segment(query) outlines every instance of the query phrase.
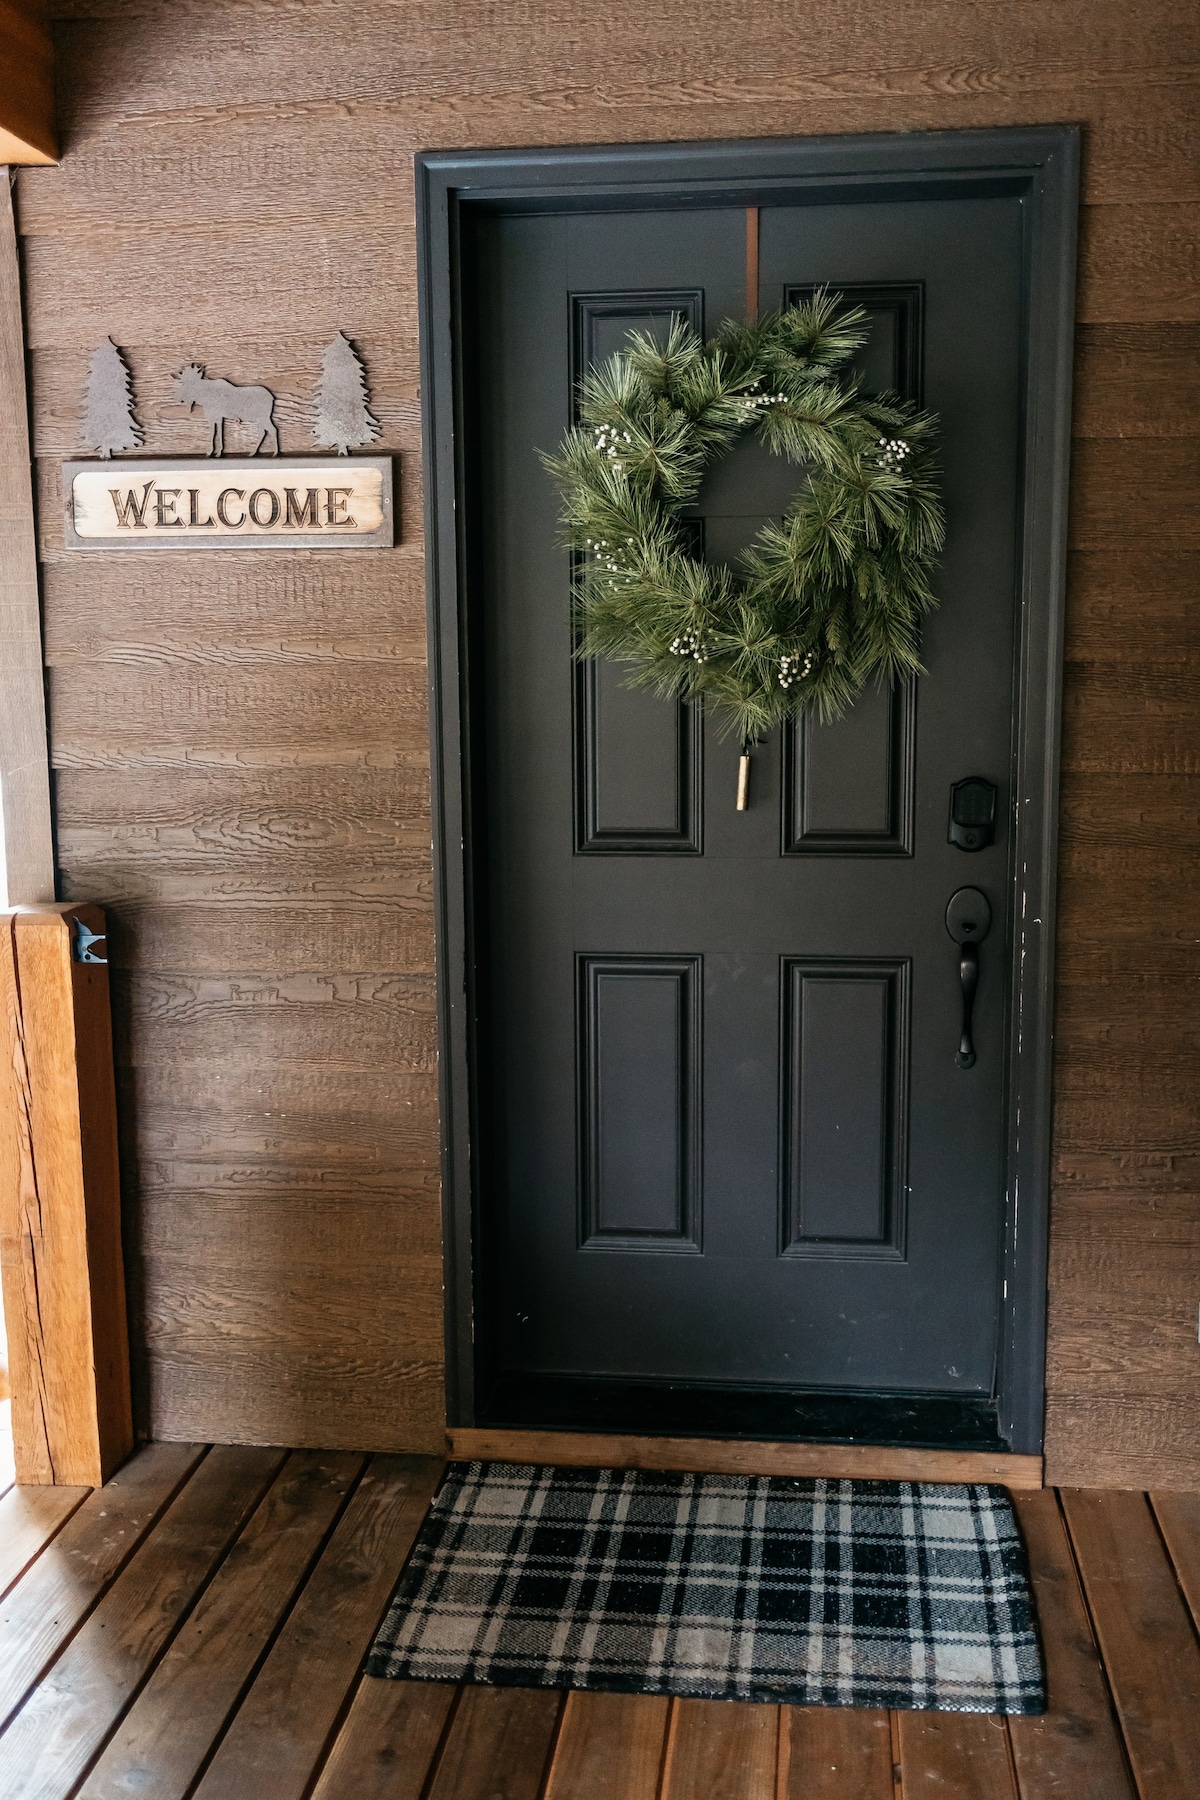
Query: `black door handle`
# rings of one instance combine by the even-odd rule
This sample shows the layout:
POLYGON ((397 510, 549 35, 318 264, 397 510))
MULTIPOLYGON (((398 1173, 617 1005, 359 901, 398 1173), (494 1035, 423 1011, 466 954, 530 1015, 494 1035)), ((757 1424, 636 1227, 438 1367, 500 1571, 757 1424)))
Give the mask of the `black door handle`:
POLYGON ((975 996, 978 984, 979 966, 978 950, 975 944, 968 942, 961 945, 959 969, 962 994, 962 1027, 959 1047, 955 1057, 956 1066, 967 1070, 975 1064, 976 1058, 972 1035, 972 1020, 975 996))
POLYGON ((956 1065, 962 1069, 971 1069, 977 1060, 972 1036, 973 1014, 979 976, 978 944, 987 936, 991 921, 990 903, 979 889, 962 888, 951 897, 946 910, 946 926, 949 934, 960 947, 959 968, 962 1008, 960 1043, 955 1056, 956 1065))

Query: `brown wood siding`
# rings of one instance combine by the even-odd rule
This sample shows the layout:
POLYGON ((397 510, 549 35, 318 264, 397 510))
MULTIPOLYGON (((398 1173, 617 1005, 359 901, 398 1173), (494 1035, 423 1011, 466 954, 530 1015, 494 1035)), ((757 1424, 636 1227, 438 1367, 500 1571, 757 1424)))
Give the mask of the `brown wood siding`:
POLYGON ((1078 120, 1086 125, 1067 687, 1047 1479, 1064 1483, 1200 1485, 1200 1226, 1195 1011, 1198 776, 1195 586, 1200 164, 1195 152, 1197 14, 1190 0, 991 0, 880 7, 715 0, 535 0, 485 7, 448 1, 168 5, 152 0, 59 0, 57 35, 63 164, 21 175, 60 861, 65 895, 94 898, 110 909, 141 1421, 159 1435, 423 1450, 441 1442, 440 1272, 411 153, 415 148, 937 128, 1078 120), (169 403, 169 375, 194 356, 223 376, 276 389, 284 451, 309 449, 305 411, 323 345, 343 327, 365 351, 385 448, 402 453, 403 543, 392 552, 81 559, 59 550, 57 459, 75 453, 87 353, 108 333, 128 351, 150 449, 201 451, 204 425, 169 403))

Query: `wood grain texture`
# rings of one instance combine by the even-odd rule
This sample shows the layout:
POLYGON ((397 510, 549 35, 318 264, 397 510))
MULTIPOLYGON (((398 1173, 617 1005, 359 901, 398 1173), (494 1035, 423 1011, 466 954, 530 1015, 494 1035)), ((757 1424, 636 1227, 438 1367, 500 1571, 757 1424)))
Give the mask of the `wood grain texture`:
POLYGON ((1145 1496, 1140 1493, 1103 1493, 1071 1489, 1063 1492, 1063 1503, 1085 1592, 1116 1704, 1140 1800, 1184 1800, 1200 1789, 1200 1721, 1194 1701, 1200 1690, 1200 1650, 1193 1624, 1145 1496))
POLYGON ((345 1510, 325 1552, 275 1642, 253 1686, 195 1792, 199 1800, 302 1800, 318 1767, 347 1692, 366 1653, 437 1482, 442 1465, 435 1459, 383 1457, 372 1460, 345 1510))
MULTIPOLYGON (((138 1791, 151 1791, 157 1800, 183 1800, 267 1648, 270 1637, 304 1579, 364 1463, 351 1453, 297 1452, 289 1456, 266 1495, 79 1790, 80 1800, 116 1800, 138 1791)), ((214 1451, 206 1461, 206 1473, 219 1453, 214 1451)))
POLYGON ((555 1691, 464 1686, 432 1780, 426 1791, 429 1800, 539 1800, 565 1696, 555 1691))
POLYGON ((152 1445, 143 1449, 101 1489, 87 1498, 0 1607, 0 1730, 57 1654, 134 1552, 204 1455, 196 1445, 152 1445))
MULTIPOLYGON (((4 1609, 12 1647, 51 1616, 55 1627, 32 1647, 45 1675, 0 1743, 5 1795, 108 1800, 187 1793, 208 1752, 222 1744, 231 1709, 242 1747, 224 1762, 228 1790, 262 1800, 303 1792, 318 1800, 680 1800, 888 1800, 930 1793, 980 1800, 1160 1800, 1180 1792, 1144 1754, 1134 1786, 1056 1494, 1020 1493, 1016 1503, 1030 1559, 1049 1687, 1048 1713, 1036 1718, 782 1707, 365 1679, 346 1649, 348 1614, 365 1615, 362 1586, 394 1577, 439 1465, 409 1465, 408 1522, 376 1557, 346 1511, 330 1531, 362 1458, 292 1453, 272 1482, 283 1451, 214 1449, 201 1461, 156 1447, 142 1453, 61 1532, 84 1585, 80 1594, 44 1580, 53 1542, 16 1585, 4 1609), (117 1733, 79 1780, 107 1719, 117 1733), (317 1639, 326 1614, 335 1646, 324 1654, 317 1639), (277 1760, 262 1754, 261 1734, 276 1734, 277 1760), (265 1486, 268 1490, 239 1533, 236 1525, 265 1486), (298 1788, 298 1769, 312 1758, 308 1787, 298 1788), (188 1590, 201 1590, 185 1618, 188 1590)), ((1128 1729, 1141 1731, 1152 1749, 1194 1733, 1191 1661, 1165 1682, 1160 1670, 1191 1638, 1185 1605, 1172 1571, 1143 1494, 1068 1495, 1093 1610, 1119 1654, 1110 1669, 1128 1729), (1090 1510, 1101 1516, 1100 1533, 1078 1520, 1090 1510)), ((1194 1531, 1197 1496, 1154 1495, 1160 1528, 1171 1510, 1178 1542, 1194 1531)))
POLYGON ((890 1714, 871 1708, 813 1707, 785 1707, 781 1708, 780 1761, 778 1800, 867 1800, 895 1800, 890 1714))
POLYGON ((501 1428, 451 1428, 447 1434, 448 1455, 461 1460, 489 1459, 550 1464, 676 1470, 701 1473, 770 1474, 855 1479, 958 1481, 997 1481, 1014 1488, 1042 1486, 1042 1465, 1039 1457, 830 1444, 795 1444, 755 1441, 626 1436, 568 1432, 508 1430, 501 1428))
POLYGON ((9 1487, 0 1500, 0 1598, 4 1595, 59 1532, 90 1493, 90 1488, 46 1487, 9 1487))
POLYGON ((127 764, 224 762, 232 737, 244 758, 267 767, 353 762, 365 767, 394 757, 397 740, 420 741, 426 731, 424 666, 402 663, 355 668, 348 659, 327 665, 302 663, 281 669, 256 665, 195 665, 182 682, 166 673, 111 664, 102 671, 68 665, 52 670, 49 685, 51 742, 56 766, 118 767, 127 764))
POLYGON ((1151 1504, 1175 1571, 1176 1577, 1188 1604, 1196 1628, 1200 1633, 1200 1494, 1161 1491, 1150 1494, 1151 1504))
POLYGON ((431 1171, 434 1021, 428 981, 432 903, 429 859, 412 151, 429 146, 600 143, 1081 121, 1084 157, 1067 680, 1048 1466, 1075 1479, 1200 1486, 1200 1402, 1184 1396, 1186 1280, 1200 1287, 1200 1183, 1179 1186, 1178 1160, 1199 1150, 1191 1071, 1188 853, 1197 823, 1196 586, 1200 557, 1194 502, 1200 162, 1195 155, 1197 13, 1187 0, 1066 0, 1056 7, 922 0, 898 13, 815 0, 799 41, 780 1, 699 0, 681 33, 676 8, 637 0, 533 0, 494 16, 449 0, 415 0, 400 32, 389 0, 334 11, 322 0, 274 0, 267 32, 239 0, 55 0, 65 158, 21 183, 62 893, 107 904, 114 928, 114 995, 141 1419, 163 1432, 230 1438, 304 1418, 348 1449, 367 1444, 369 1370, 389 1371, 375 1429, 403 1449, 439 1443, 440 1285, 431 1171), (307 448, 307 408, 321 347, 344 326, 363 348, 386 446, 401 453, 402 545, 376 554, 179 556, 167 583, 149 558, 68 557, 57 545, 57 459, 78 449, 81 388, 91 350, 109 332, 128 352, 147 434, 161 452, 193 450, 202 425, 171 402, 171 374, 193 356, 230 378, 275 385, 286 452, 307 448), (334 1246, 341 1219, 352 1220, 328 1318, 317 1307, 305 1239, 334 1246), (263 1326, 264 1308, 283 1315, 295 1258, 306 1337, 263 1326), (1161 1291, 1168 1205, 1178 1270, 1161 1291), (367 1215, 392 1174, 387 1214, 373 1232, 367 1215), (1109 1230, 1130 1248, 1125 1258, 1101 1250, 1109 1230), (241 1280, 240 1252, 264 1273, 241 1280))
POLYGON ((662 1800, 775 1800, 779 1745, 781 1707, 705 1700, 675 1700, 672 1706, 661 1788, 662 1800))
POLYGON ((409 1682, 362 1678, 313 1792, 311 1800, 420 1800, 458 1690, 453 1684, 409 1682))
POLYGON ((0 1093, 0 1251, 4 1266, 5 1308, 13 1381, 13 1445, 19 1481, 98 1486, 129 1454, 133 1441, 116 1133, 116 1109, 107 967, 74 961, 72 935, 77 921, 102 937, 104 917, 97 907, 53 906, 0 915, 0 1019, 5 1039, 5 1080, 0 1093))
POLYGON ((1194 1403, 1174 1395, 1161 1396, 1153 1391, 1153 1381, 1113 1383, 1117 1390, 1095 1395, 1090 1392, 1047 1395, 1047 1480, 1057 1485, 1073 1484, 1084 1476, 1101 1488, 1136 1489, 1143 1470, 1152 1469, 1160 1488, 1194 1490, 1197 1427, 1194 1403))
POLYGON ((1133 1380, 1152 1381, 1159 1392, 1189 1399, 1196 1386, 1196 1322, 1195 1255, 1200 1246, 1200 1228, 1188 1215, 1185 1230, 1157 1232, 1149 1228, 1142 1237, 1128 1230, 1107 1243, 1097 1236, 1083 1241, 1057 1236, 1053 1248, 1055 1315, 1049 1386, 1053 1393, 1104 1392, 1133 1380), (1135 1306, 1114 1310, 1110 1296, 1121 1280, 1133 1278, 1158 1297, 1153 1310, 1135 1306))
POLYGON ((897 1721, 903 1795, 934 1793, 958 1800, 1026 1800, 1016 1789, 1010 1763, 1005 1718, 945 1712, 897 1712, 897 1721))
MULTIPOLYGON (((259 1274, 248 1283, 210 1272, 197 1289, 200 1271, 194 1268, 165 1270, 152 1258, 139 1268, 150 1374, 144 1400, 148 1416, 175 1429, 221 1412, 249 1433, 321 1448, 330 1437, 360 1443, 366 1449, 385 1449, 399 1441, 442 1447, 444 1410, 441 1358, 423 1350, 439 1310, 423 1298, 440 1277, 440 1258, 411 1258, 389 1246, 387 1259, 399 1287, 375 1322, 359 1317, 350 1287, 357 1265, 347 1262, 346 1289, 334 1305, 322 1305, 319 1273, 286 1276, 288 1294, 301 1287, 305 1305, 284 1317, 278 1301, 285 1277, 259 1274), (427 1310, 419 1315, 406 1291, 406 1279, 427 1310)), ((376 1235, 402 1236, 403 1218, 393 1221, 375 1205, 376 1235)), ((283 1235, 286 1246, 295 1243, 294 1232, 283 1235)), ((371 1278, 367 1259, 361 1282, 371 1278)))
MULTIPOLYGON (((55 893, 39 596, 30 460, 20 263, 13 200, 0 143, 0 669, 0 788, 4 792, 0 819, 0 903, 4 906, 52 901, 55 893)), ((6 91, 3 44, 17 17, 6 0, 0 12, 0 94, 6 91)), ((0 100, 0 130, 5 120, 0 100)))
POLYGON ((1120 1735, 1055 1492, 1048 1490, 1038 1494, 1016 1494, 1014 1503, 1030 1561, 1047 1682, 1048 1710, 1040 1717, 1013 1716, 1007 1721, 1021 1800, 1047 1800, 1051 1796, 1087 1795, 1089 1800, 1134 1800, 1120 1735))
POLYGON ((574 1691, 567 1695, 544 1793, 544 1800, 605 1800, 615 1792, 625 1800, 657 1800, 671 1701, 661 1696, 574 1691))
MULTIPOLYGON (((1121 7, 1106 8, 1102 35, 1092 14, 1074 4, 1017 20, 994 3, 957 11, 922 9, 885 34, 870 13, 847 13, 825 0, 811 10, 801 57, 780 59, 773 9, 738 18, 737 54, 730 56, 729 5, 709 3, 692 14, 686 55, 670 32, 664 9, 537 4, 505 18, 504 30, 476 33, 454 28, 465 14, 442 3, 413 12, 402 52, 371 8, 361 8, 345 38, 345 60, 334 96, 325 76, 330 47, 296 5, 278 9, 296 49, 286 85, 264 46, 234 32, 195 95, 177 93, 177 59, 137 79, 120 58, 134 19, 159 8, 75 4, 55 8, 77 23, 59 29, 67 116, 87 124, 80 147, 90 190, 107 147, 94 140, 115 125, 135 126, 160 109, 180 133, 230 109, 241 125, 263 127, 280 109, 280 88, 301 110, 322 147, 333 138, 344 163, 368 166, 423 144, 630 140, 651 136, 756 135, 767 119, 778 133, 912 128, 1088 117, 1099 141, 1086 169, 1089 197, 1147 199, 1195 182, 1187 155, 1186 113, 1177 104, 1188 85, 1171 52, 1185 60, 1191 25, 1176 5, 1155 5, 1143 35, 1121 7), (102 72, 101 92, 81 77, 89 66, 102 72)), ((282 180, 287 160, 269 139, 254 172, 282 180)), ((235 183, 228 198, 239 211, 256 205, 253 185, 235 183)), ((145 214, 145 171, 132 186, 132 206, 145 214)))
POLYGON ((1200 328, 1195 324, 1141 324, 1083 325, 1077 330, 1073 430, 1076 437, 1135 439, 1194 435, 1200 407, 1200 328))
POLYGON ((194 1599, 222 1560, 281 1463, 285 1452, 240 1446, 214 1448, 63 1651, 53 1667, 0 1738, 0 1790, 8 1800, 46 1800, 71 1793, 194 1599))

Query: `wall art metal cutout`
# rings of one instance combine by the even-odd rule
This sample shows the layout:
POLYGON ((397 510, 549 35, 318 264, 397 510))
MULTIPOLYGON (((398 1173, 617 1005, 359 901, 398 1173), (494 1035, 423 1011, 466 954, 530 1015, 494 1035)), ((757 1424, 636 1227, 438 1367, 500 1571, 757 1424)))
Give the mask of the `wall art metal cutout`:
POLYGON ((200 406, 211 429, 209 456, 222 456, 224 452, 224 427, 227 419, 259 427, 261 433, 252 455, 258 455, 267 439, 271 440, 269 454, 279 454, 279 440, 274 418, 275 396, 267 387, 256 385, 241 386, 220 378, 207 377, 203 364, 192 363, 185 366, 177 377, 174 400, 192 410, 200 406))
MULTIPOLYGON (((68 549, 348 548, 392 545, 395 540, 392 457, 348 455, 381 436, 378 421, 372 413, 364 364, 352 342, 340 331, 322 354, 321 372, 312 403, 313 436, 337 454, 282 460, 275 416, 276 396, 269 388, 210 377, 200 362, 189 362, 174 379, 173 402, 203 413, 210 430, 208 458, 122 458, 118 468, 105 468, 95 461, 67 461, 63 466, 66 512, 63 535, 68 549), (250 457, 224 456, 225 426, 229 420, 256 428, 260 434, 250 457)), ((84 395, 83 443, 108 463, 114 454, 140 448, 145 435, 135 416, 131 374, 118 347, 109 339, 92 354, 84 395)))
POLYGON ((84 393, 84 412, 81 440, 84 447, 97 451, 101 458, 107 460, 116 452, 128 451, 142 446, 145 435, 134 414, 134 399, 131 375, 120 349, 107 337, 92 353, 84 393))
POLYGON ((346 455, 349 450, 376 441, 380 435, 378 421, 370 411, 370 399, 363 362, 349 339, 340 331, 322 354, 321 375, 315 398, 313 435, 318 444, 335 447, 339 455, 346 455))

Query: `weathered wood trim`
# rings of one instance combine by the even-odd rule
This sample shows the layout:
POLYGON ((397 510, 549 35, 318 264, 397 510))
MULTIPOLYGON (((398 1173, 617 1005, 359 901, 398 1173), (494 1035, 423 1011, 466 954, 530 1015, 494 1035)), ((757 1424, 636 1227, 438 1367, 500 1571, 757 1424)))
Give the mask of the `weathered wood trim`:
POLYGON ((31 474, 20 270, 9 171, 0 167, 0 904, 25 905, 55 900, 55 882, 38 577, 31 474))
POLYGON ((13 1394, 13 1433, 17 1480, 24 1483, 84 1486, 100 1485, 131 1452, 133 1441, 120 1217, 115 1097, 107 967, 73 960, 72 935, 76 919, 103 934, 104 914, 90 905, 61 905, 0 914, 0 1253, 13 1394))
POLYGON ((55 123, 55 95, 52 35, 45 0, 0 0, 0 164, 48 164, 57 161, 59 152, 55 123))
POLYGON ((450 1428, 447 1433, 447 1456, 452 1459, 478 1459, 582 1467, 611 1467, 703 1473, 951 1482, 992 1482, 1016 1489, 1040 1489, 1044 1482, 1041 1456, 880 1446, 652 1437, 484 1428, 450 1428))

